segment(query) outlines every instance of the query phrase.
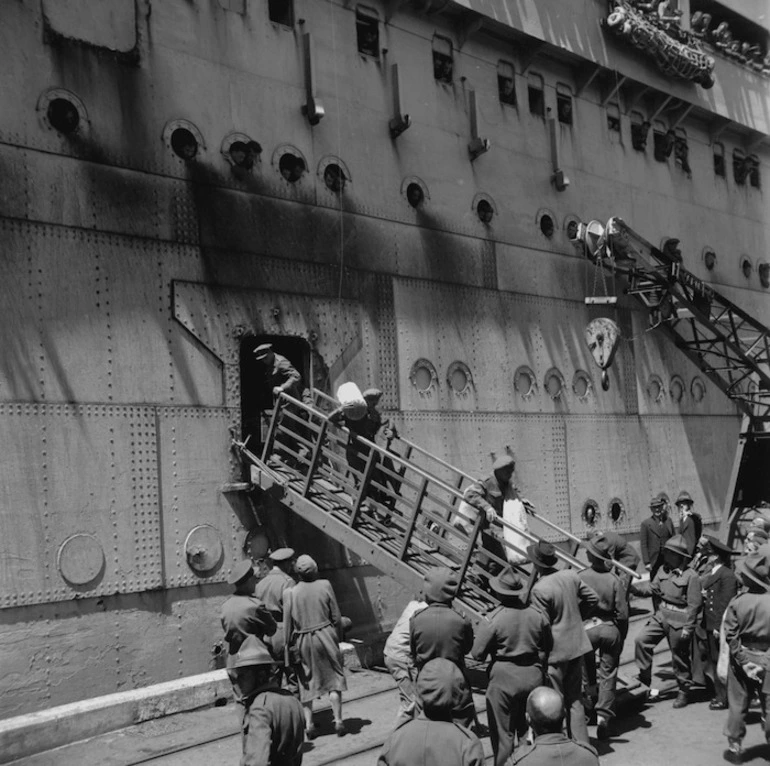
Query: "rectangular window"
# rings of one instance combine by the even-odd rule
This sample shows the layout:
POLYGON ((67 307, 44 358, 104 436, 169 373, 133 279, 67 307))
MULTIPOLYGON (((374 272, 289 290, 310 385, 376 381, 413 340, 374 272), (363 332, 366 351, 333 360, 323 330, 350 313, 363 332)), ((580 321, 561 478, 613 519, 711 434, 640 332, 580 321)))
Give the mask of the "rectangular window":
POLYGON ((514 67, 510 62, 503 61, 499 61, 497 70, 498 90, 499 99, 501 103, 512 106, 517 106, 515 86, 514 67))
POLYGON ((645 120, 642 114, 638 112, 631 112, 631 135, 632 145, 635 150, 645 152, 650 128, 650 122, 645 120))
POLYGON ((545 117, 544 81, 542 76, 536 73, 530 73, 528 77, 528 100, 530 113, 539 117, 545 117))
POLYGON ((683 128, 677 128, 675 132, 674 143, 674 152, 675 164, 685 173, 689 176, 691 175, 691 168, 689 164, 689 149, 686 132, 683 128))
POLYGON ((665 125, 657 120, 653 126, 654 156, 655 160, 659 162, 666 162, 673 151, 675 140, 674 132, 666 129, 665 125))
POLYGON ((619 134, 621 130, 620 113, 618 104, 611 103, 606 107, 607 123, 607 127, 610 132, 619 134))
POLYGON ((356 21, 357 41, 358 51, 362 54, 376 58, 379 58, 380 53, 379 36, 379 22, 375 11, 367 9, 356 9, 356 21))
POLYGON ((760 168, 759 159, 757 155, 751 155, 748 159, 749 163, 750 163, 748 175, 750 186, 757 189, 761 188, 760 168))
POLYGON ((561 84, 557 84, 557 115, 558 121, 562 124, 571 126, 573 123, 573 103, 571 91, 568 86, 561 84))
POLYGON ((715 175, 721 177, 726 177, 726 170, 724 152, 724 146, 720 143, 715 143, 713 146, 713 162, 715 175))
POLYGON ((268 0, 268 11, 270 21, 276 23, 289 27, 293 27, 294 23, 293 0, 268 0))
POLYGON ((748 174, 748 166, 747 159, 743 151, 739 149, 735 149, 733 152, 733 173, 736 184, 741 186, 745 185, 748 174))
POLYGON ((453 65, 452 44, 449 39, 438 36, 434 36, 433 41, 433 62, 434 78, 440 82, 451 84, 453 79, 453 65))

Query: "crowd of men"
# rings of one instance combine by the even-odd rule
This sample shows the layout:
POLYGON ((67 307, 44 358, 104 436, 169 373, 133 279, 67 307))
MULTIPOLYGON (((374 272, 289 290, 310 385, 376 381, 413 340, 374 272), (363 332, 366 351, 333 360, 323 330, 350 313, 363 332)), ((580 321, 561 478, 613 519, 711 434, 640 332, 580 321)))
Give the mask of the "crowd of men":
MULTIPOLYGON (((488 728, 496 765, 597 764, 599 759, 589 740, 588 723, 595 721, 597 740, 612 737, 618 667, 629 624, 629 600, 632 595, 652 597, 653 613, 635 640, 635 658, 649 701, 660 696, 652 684, 653 649, 665 638, 670 648, 677 689, 674 709, 690 704, 694 685, 711 691, 710 709, 727 711, 728 761, 740 763, 748 709, 753 696, 758 696, 765 712, 770 690, 770 510, 759 509, 749 527, 741 557, 717 537, 705 535, 691 495, 682 491, 674 502, 679 514, 678 530, 669 516, 669 498, 663 493, 653 498, 640 530, 641 558, 650 580, 631 581, 641 562, 635 550, 613 531, 597 531, 583 545, 589 565, 586 569, 560 568, 556 547, 541 540, 526 546, 526 561, 505 565, 505 551, 487 525, 478 556, 490 574, 487 585, 501 605, 476 627, 452 605, 461 585, 456 570, 440 567, 425 572, 423 591, 407 604, 384 645, 385 665, 397 684, 400 701, 393 731, 379 756, 379 766, 410 766, 417 763, 466 766, 484 763, 465 657, 488 662, 486 698, 488 728)), ((222 608, 228 672, 243 713, 243 764, 301 764, 303 742, 318 735, 312 715, 312 701, 328 693, 338 736, 345 736, 341 694, 346 687, 339 646, 346 626, 329 581, 319 579, 314 559, 285 548, 270 553, 271 571, 258 582, 251 560, 240 563, 230 576, 236 592, 222 608)), ((464 499, 490 522, 503 514, 504 505, 514 471, 513 459, 499 458, 490 477, 469 486, 464 499)), ((255 354, 265 365, 276 395, 291 387, 301 396, 299 379, 268 346, 259 346, 255 354)), ((381 392, 370 390, 361 429, 383 427, 375 406, 381 392)), ((353 440, 347 458, 353 466, 360 459, 353 440)), ((332 414, 336 421, 348 426, 343 410, 332 414)), ((765 733, 770 744, 770 718, 764 717, 765 733)))

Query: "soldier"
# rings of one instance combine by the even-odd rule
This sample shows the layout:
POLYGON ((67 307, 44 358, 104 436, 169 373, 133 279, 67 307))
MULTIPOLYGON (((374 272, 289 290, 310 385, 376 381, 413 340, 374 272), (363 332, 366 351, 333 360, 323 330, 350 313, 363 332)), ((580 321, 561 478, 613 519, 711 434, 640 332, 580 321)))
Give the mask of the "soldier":
POLYGON ((242 727, 242 751, 241 766, 267 766, 271 764, 286 766, 301 766, 305 727, 301 703, 289 692, 281 689, 275 684, 273 670, 274 660, 265 645, 254 637, 250 637, 241 647, 235 663, 237 669, 250 668, 254 679, 254 688, 248 700, 242 727))
POLYGON ((417 691, 422 701, 422 711, 418 718, 403 723, 389 736, 377 761, 378 766, 414 766, 418 764, 434 764, 438 766, 484 766, 485 760, 482 746, 478 738, 468 729, 454 722, 460 712, 465 699, 470 698, 470 691, 461 670, 450 661, 440 657, 427 662, 419 673, 416 684, 417 691))
POLYGON ((663 561, 663 547, 668 539, 674 536, 674 527, 666 511, 667 502, 664 496, 658 494, 650 501, 651 517, 643 520, 640 529, 640 543, 642 559, 646 568, 650 573, 650 581, 654 579, 663 561))
POLYGON ((248 635, 256 635, 261 641, 267 636, 272 636, 276 631, 276 622, 266 608, 262 601, 254 596, 256 577, 251 560, 247 559, 240 562, 233 567, 228 583, 234 586, 234 595, 223 604, 221 615, 221 623, 224 630, 227 647, 226 667, 228 675, 233 685, 235 700, 241 704, 246 704, 246 700, 252 691, 254 683, 250 666, 245 666, 242 670, 235 667, 236 656, 248 635))
POLYGON ((742 743, 746 730, 745 720, 751 698, 756 693, 760 696, 764 717, 765 738, 770 745, 770 718, 766 714, 770 700, 770 678, 767 673, 770 661, 770 546, 762 546, 759 550, 745 557, 736 567, 738 575, 747 590, 736 598, 727 606, 724 619, 724 634, 730 653, 727 686, 729 710, 724 732, 728 739, 729 749, 726 758, 733 763, 740 763, 742 759, 742 743))
POLYGON ((736 596, 738 589, 738 580, 731 568, 732 549, 711 535, 706 535, 706 568, 701 578, 701 585, 704 604, 702 619, 695 632, 693 672, 695 677, 697 667, 701 681, 710 680, 714 690, 714 696, 708 707, 713 710, 722 710, 727 708, 727 694, 725 685, 719 678, 716 670, 720 647, 720 630, 724 613, 730 601, 736 596))
POLYGON ((544 683, 544 670, 552 643, 550 625, 545 615, 535 607, 527 605, 525 582, 508 566, 498 578, 490 579, 490 587, 499 598, 502 605, 481 628, 475 640, 471 654, 477 660, 484 660, 488 655, 492 657, 488 669, 489 682, 486 693, 486 704, 489 730, 496 766, 503 766, 514 749, 516 734, 521 742, 526 732, 525 705, 530 691, 544 683))
MULTIPOLYGON (((595 536, 602 536, 606 542, 609 554, 613 560, 617 561, 633 571, 637 570, 641 560, 639 555, 633 547, 619 534, 613 530, 596 531, 595 536)), ((612 570, 620 582, 621 592, 621 599, 618 605, 617 624, 621 638, 621 652, 628 632, 630 608, 630 587, 632 576, 613 567, 612 570)))
POLYGON ((700 515, 693 511, 694 501, 688 492, 682 490, 676 500, 675 504, 680 514, 680 521, 679 534, 684 538, 690 555, 693 555, 697 544, 701 536, 703 524, 700 515))
POLYGON ((255 586, 254 595, 261 600, 276 622, 276 632, 265 642, 276 661, 274 667, 275 681, 279 687, 283 675, 285 675, 288 689, 298 697, 299 687, 295 669, 284 663, 285 655, 285 635, 283 621, 284 592, 296 584, 290 573, 292 571, 295 552, 292 548, 280 548, 268 554, 268 561, 273 567, 255 586))
POLYGON ((534 743, 528 748, 522 748, 509 760, 508 765, 537 766, 598 766, 599 762, 596 750, 588 744, 570 739, 563 733, 564 703, 560 694, 553 689, 541 686, 532 691, 527 700, 526 718, 535 736, 534 743))
POLYGON ((581 611, 587 616, 599 605, 599 598, 594 590, 583 582, 573 570, 556 570, 558 560, 552 544, 541 541, 528 547, 527 552, 539 578, 532 587, 530 597, 532 603, 546 613, 551 625, 553 643, 548 662, 548 675, 552 685, 563 697, 567 712, 567 731, 572 738, 585 743, 589 742, 581 691, 584 655, 593 649, 583 627, 581 611))
MULTIPOLYGON (((426 663, 438 657, 449 660, 458 666, 464 675, 465 669, 465 655, 471 650, 473 643, 473 629, 469 620, 451 607, 459 585, 457 574, 448 568, 440 567, 428 571, 425 575, 423 592, 428 606, 410 617, 410 650, 414 664, 419 672, 426 663)), ((469 728, 472 725, 475 715, 470 692, 458 707, 461 711, 456 720, 469 728)))
POLYGON ((413 615, 428 606, 421 595, 408 603, 397 621, 384 646, 384 661, 386 667, 396 682, 398 687, 400 704, 396 719, 396 726, 413 718, 418 708, 415 682, 417 674, 410 651, 410 620, 413 615))
POLYGON ((768 543, 769 538, 768 533, 758 526, 750 526, 745 537, 743 552, 746 554, 754 553, 762 546, 768 543))
MULTIPOLYGON (((515 459, 509 455, 504 455, 493 462, 493 473, 484 479, 471 483, 464 492, 464 499, 466 503, 485 515, 487 524, 491 523, 495 518, 503 516, 503 505, 505 500, 521 500, 517 488, 512 481, 515 468, 515 459)), ((488 571, 491 576, 499 574, 507 560, 503 544, 495 537, 484 531, 481 535, 483 548, 496 558, 480 555, 478 563, 488 571)))
POLYGON ((657 605, 656 610, 636 640, 635 647, 636 660, 640 671, 639 680, 650 688, 649 697, 654 699, 659 694, 652 686, 652 657, 654 649, 663 638, 667 639, 672 655, 672 661, 678 687, 678 692, 673 708, 681 708, 688 704, 688 694, 692 683, 691 654, 692 638, 702 604, 700 581, 696 573, 686 567, 690 557, 685 542, 679 534, 666 541, 664 548, 664 563, 653 582, 632 585, 632 591, 640 595, 652 595, 657 605))
POLYGON ((608 739, 610 722, 615 714, 615 694, 619 659, 623 643, 617 623, 618 614, 622 608, 625 597, 620 579, 609 569, 611 560, 611 544, 604 535, 598 535, 586 543, 586 552, 592 568, 579 572, 579 577, 596 592, 599 598, 599 603, 593 617, 586 619, 583 624, 592 647, 591 651, 587 652, 584 659, 589 696, 597 715, 597 739, 608 739), (597 674, 595 655, 598 651, 600 660, 597 674))

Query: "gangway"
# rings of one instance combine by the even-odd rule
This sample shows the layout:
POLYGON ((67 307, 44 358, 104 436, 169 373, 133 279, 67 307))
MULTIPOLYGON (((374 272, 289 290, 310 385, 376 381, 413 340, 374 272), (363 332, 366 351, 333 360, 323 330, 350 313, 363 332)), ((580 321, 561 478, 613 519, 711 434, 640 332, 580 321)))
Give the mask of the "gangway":
MULTIPOLYGON (((489 560, 505 566, 507 562, 482 546, 485 535, 494 535, 504 546, 524 555, 525 551, 506 541, 499 533, 506 526, 531 543, 540 538, 499 518, 487 528, 484 514, 467 515, 460 507, 465 487, 473 478, 411 442, 401 439, 389 449, 357 436, 363 470, 352 469, 345 457, 348 440, 354 437, 343 427, 337 426, 327 417, 336 402, 317 391, 312 406, 283 393, 276 402, 261 455, 254 454, 245 442, 232 441, 250 471, 252 484, 274 511, 295 513, 415 593, 422 588, 424 572, 435 566, 450 566, 458 571, 461 586, 455 603, 474 620, 481 619, 499 604, 487 587, 489 560)), ((582 569, 586 565, 557 547, 556 554, 568 566, 582 569)), ((571 534, 544 519, 545 523, 578 542, 571 534)))
MULTIPOLYGON (((770 329, 683 267, 681 255, 675 247, 657 248, 627 226, 621 218, 613 217, 604 225, 597 221, 579 225, 574 241, 597 266, 625 279, 627 286, 625 291, 648 309, 651 325, 663 333, 716 385, 732 400, 743 415, 743 426, 723 515, 723 526, 727 526, 729 540, 734 532, 736 519, 731 516, 731 509, 746 502, 741 491, 750 471, 747 466, 756 466, 758 452, 763 456, 770 455, 770 329)), ((756 489, 748 495, 762 495, 756 489)))

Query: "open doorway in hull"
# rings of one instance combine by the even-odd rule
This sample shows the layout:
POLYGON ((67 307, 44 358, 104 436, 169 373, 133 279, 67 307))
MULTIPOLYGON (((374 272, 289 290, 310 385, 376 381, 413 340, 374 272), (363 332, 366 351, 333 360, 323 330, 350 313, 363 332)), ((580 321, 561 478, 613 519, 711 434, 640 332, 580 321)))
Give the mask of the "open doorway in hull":
POLYGON ((272 388, 266 377, 266 368, 256 360, 253 353, 257 346, 266 343, 272 344, 275 353, 287 358, 299 372, 304 386, 308 387, 312 378, 310 345, 305 338, 293 336, 265 335, 251 335, 242 337, 240 349, 241 419, 243 439, 250 437, 249 444, 250 449, 257 454, 261 454, 273 407, 273 399, 272 388))

